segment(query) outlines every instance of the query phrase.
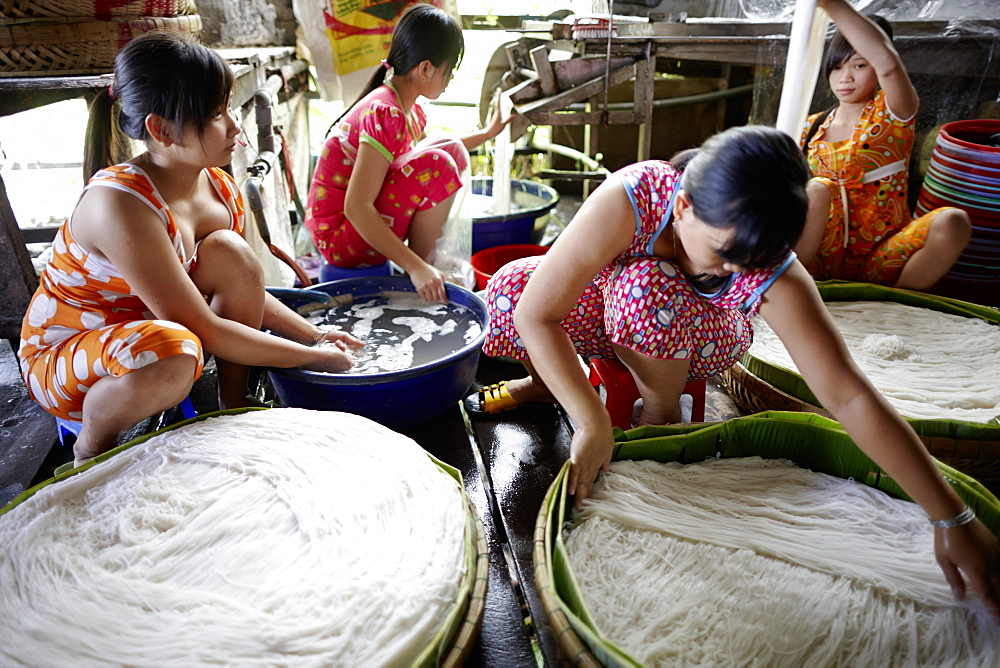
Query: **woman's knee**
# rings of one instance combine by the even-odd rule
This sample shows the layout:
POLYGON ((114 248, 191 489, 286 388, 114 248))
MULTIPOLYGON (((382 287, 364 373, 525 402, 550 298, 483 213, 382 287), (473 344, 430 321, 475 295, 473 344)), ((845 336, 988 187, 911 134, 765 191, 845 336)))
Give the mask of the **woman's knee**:
POLYGON ((93 383, 86 394, 83 402, 85 407, 96 398, 108 398, 107 391, 133 393, 140 387, 145 401, 155 405, 152 410, 162 410, 178 404, 189 394, 198 375, 199 360, 188 354, 177 354, 161 358, 120 375, 110 375, 102 377, 93 383), (117 385, 119 389, 106 386, 117 385))
POLYGON ((459 173, 468 163, 468 158, 463 156, 464 146, 461 151, 451 145, 442 145, 426 149, 412 163, 420 165, 432 165, 443 173, 459 173))
POLYGON ((458 171, 464 170, 469 163, 469 153, 461 139, 448 137, 450 138, 440 138, 429 144, 425 153, 428 155, 437 156, 437 160, 446 159, 458 171))
POLYGON ((211 295, 221 289, 236 287, 250 291, 256 291, 263 288, 263 271, 261 263, 253 250, 242 236, 230 230, 221 230, 209 234, 200 242, 197 252, 197 264, 191 275, 192 279, 204 294, 211 295))
POLYGON ((193 356, 185 354, 179 354, 165 357, 144 367, 148 371, 143 379, 144 383, 153 382, 163 389, 164 393, 169 395, 175 404, 183 400, 189 393, 197 377, 198 361, 193 356))
POLYGON ((955 208, 949 208, 936 215, 931 224, 931 235, 936 236, 949 245, 963 250, 971 238, 971 221, 967 213, 963 210, 955 208))

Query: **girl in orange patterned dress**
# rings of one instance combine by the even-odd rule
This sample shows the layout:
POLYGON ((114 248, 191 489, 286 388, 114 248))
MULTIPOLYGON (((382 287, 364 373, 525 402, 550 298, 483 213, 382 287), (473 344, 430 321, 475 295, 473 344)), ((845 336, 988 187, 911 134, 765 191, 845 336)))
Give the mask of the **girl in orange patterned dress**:
POLYGON ((877 17, 880 27, 855 11, 845 0, 818 0, 817 5, 825 9, 838 28, 824 59, 824 70, 839 104, 823 118, 818 114, 809 117, 802 136, 814 179, 809 185, 810 208, 804 232, 794 251, 816 279, 844 279, 918 290, 929 289, 950 269, 969 241, 971 226, 966 212, 956 208, 939 208, 913 221, 907 199, 908 163, 914 141, 914 123, 920 100, 892 43, 890 25, 877 17))
POLYGON ((116 57, 114 88, 99 95, 92 108, 92 128, 104 130, 97 154, 88 157, 85 171, 92 176, 72 215, 56 234, 52 256, 24 318, 19 351, 20 370, 31 396, 54 416, 83 423, 73 451, 77 465, 113 447, 123 430, 182 401, 200 374, 205 353, 217 357, 220 408, 239 408, 254 402, 245 395, 248 365, 296 367, 335 372, 353 366, 347 349, 361 344, 347 334, 321 331, 265 292, 260 264, 243 237, 243 200, 233 178, 221 168, 230 164, 240 130, 228 108, 233 76, 229 65, 209 48, 175 35, 151 32, 128 43, 116 57), (117 161, 108 150, 121 132, 146 144, 146 152, 111 167, 94 169, 117 161), (110 124, 112 102, 118 107, 117 129, 110 124), (263 326, 287 338, 261 332, 263 326))

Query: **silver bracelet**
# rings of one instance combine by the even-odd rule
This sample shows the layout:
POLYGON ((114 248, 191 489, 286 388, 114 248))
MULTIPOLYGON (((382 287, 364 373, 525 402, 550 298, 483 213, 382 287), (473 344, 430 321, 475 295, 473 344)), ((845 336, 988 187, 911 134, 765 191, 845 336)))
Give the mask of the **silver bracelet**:
POLYGON ((940 520, 930 520, 930 524, 936 528, 952 528, 966 525, 972 522, 976 517, 975 513, 972 508, 967 506, 963 512, 956 516, 951 518, 940 520))

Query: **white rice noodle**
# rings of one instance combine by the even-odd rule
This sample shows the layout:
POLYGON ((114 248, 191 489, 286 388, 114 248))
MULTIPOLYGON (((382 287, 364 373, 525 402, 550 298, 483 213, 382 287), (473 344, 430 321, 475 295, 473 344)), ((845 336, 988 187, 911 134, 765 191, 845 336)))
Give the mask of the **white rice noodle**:
MULTIPOLYGON (((1000 327, 981 320, 887 301, 861 302, 830 302, 826 305, 856 362, 873 384, 900 413, 910 418, 949 419, 985 423, 1000 413, 1000 385, 996 381, 1000 363, 1000 327)), ((755 335, 749 354, 763 361, 799 373, 785 347, 761 317, 753 320, 755 335)))
POLYGON ((615 462, 565 536, 570 563, 598 630, 644 665, 761 665, 816 666, 951 665, 980 666, 1000 664, 1000 632, 979 600, 955 601, 933 554, 933 531, 919 507, 860 484, 799 468, 789 461, 756 458, 718 459, 687 466, 646 461, 615 462))
POLYGON ((211 418, 152 438, 72 478, 47 487, 0 518, 0 609, 5 610, 0 663, 44 665, 94 664, 177 665, 220 663, 243 665, 392 665, 410 662, 428 645, 456 601, 464 567, 465 507, 458 482, 436 466, 416 443, 369 420, 354 415, 287 408, 211 418))

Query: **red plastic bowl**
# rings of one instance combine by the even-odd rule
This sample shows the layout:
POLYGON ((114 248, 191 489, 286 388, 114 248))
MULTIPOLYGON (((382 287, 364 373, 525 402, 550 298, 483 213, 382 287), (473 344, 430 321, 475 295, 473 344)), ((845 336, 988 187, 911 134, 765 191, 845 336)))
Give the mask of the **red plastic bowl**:
POLYGON ((522 258, 543 255, 547 252, 548 247, 532 244, 511 244, 490 247, 474 253, 471 257, 471 262, 476 278, 477 289, 481 290, 485 289, 487 281, 498 269, 509 262, 522 258))
POLYGON ((977 165, 948 155, 942 151, 940 146, 935 146, 932 152, 931 163, 932 167, 937 161, 942 165, 953 170, 962 172, 976 176, 980 176, 990 178, 1000 178, 1000 165, 996 165, 992 167, 977 165))
POLYGON ((940 130, 940 136, 945 138, 965 149, 986 154, 994 154, 989 157, 1000 155, 1000 148, 983 143, 1000 131, 1000 120, 988 119, 970 119, 950 122, 943 125, 940 130))

